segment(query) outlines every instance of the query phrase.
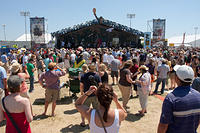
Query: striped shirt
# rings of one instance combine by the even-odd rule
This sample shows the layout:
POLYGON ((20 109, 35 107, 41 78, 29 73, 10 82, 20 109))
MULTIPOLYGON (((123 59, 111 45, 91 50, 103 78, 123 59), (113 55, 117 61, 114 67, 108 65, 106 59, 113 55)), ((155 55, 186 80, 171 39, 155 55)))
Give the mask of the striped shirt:
POLYGON ((160 120, 160 123, 164 124, 168 124, 168 128, 167 133, 197 133, 197 129, 200 121, 200 93, 193 89, 189 86, 181 86, 176 88, 175 89, 175 90, 171 93, 167 95, 163 103, 162 112, 160 120))

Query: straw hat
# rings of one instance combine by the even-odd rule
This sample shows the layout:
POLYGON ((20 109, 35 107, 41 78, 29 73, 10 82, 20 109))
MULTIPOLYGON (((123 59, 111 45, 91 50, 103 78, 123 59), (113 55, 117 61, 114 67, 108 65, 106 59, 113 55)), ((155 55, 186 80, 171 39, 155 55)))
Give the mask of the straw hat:
POLYGON ((12 73, 15 73, 19 71, 21 67, 22 66, 18 63, 13 63, 10 70, 11 70, 12 73))
POLYGON ((96 69, 96 64, 92 63, 88 66, 89 70, 95 71, 96 69))
POLYGON ((3 66, 4 64, 1 60, 0 62, 0 66, 3 66))
POLYGON ((142 65, 141 67, 140 65, 139 71, 141 71, 141 69, 144 70, 148 71, 150 69, 144 65, 142 65))

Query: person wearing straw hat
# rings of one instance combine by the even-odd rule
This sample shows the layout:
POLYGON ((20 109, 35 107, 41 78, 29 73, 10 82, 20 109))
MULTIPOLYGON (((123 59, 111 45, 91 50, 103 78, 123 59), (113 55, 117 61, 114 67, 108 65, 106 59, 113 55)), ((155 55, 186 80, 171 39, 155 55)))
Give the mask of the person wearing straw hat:
POLYGON ((20 64, 19 63, 15 63, 11 65, 11 70, 10 68, 11 74, 12 75, 18 75, 22 80, 23 78, 23 80, 20 92, 22 92, 19 94, 23 97, 30 98, 29 94, 28 93, 28 87, 25 81, 25 79, 29 79, 30 78, 29 74, 27 70, 27 67, 25 67, 24 71, 26 72, 24 73, 23 74, 22 69, 20 64))
POLYGON ((138 115, 144 116, 144 113, 148 112, 147 111, 147 106, 149 93, 151 89, 151 76, 149 72, 148 71, 148 67, 147 67, 144 65, 142 65, 139 69, 139 71, 143 74, 138 78, 140 79, 133 82, 136 84, 137 84, 137 89, 139 97, 140 104, 142 109, 141 111, 137 111, 140 113, 138 115))

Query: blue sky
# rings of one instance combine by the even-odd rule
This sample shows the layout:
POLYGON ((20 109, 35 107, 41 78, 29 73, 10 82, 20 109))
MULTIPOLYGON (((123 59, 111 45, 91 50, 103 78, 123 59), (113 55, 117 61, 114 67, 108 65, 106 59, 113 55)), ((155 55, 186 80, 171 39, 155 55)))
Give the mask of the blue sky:
MULTIPOLYGON (((129 19, 126 18, 127 13, 133 13, 137 15, 132 21, 132 28, 138 29, 138 30, 146 32, 147 30, 147 20, 158 19, 156 18, 166 19, 166 38, 178 35, 182 35, 185 31, 187 35, 188 34, 194 34, 194 27, 199 27, 200 31, 200 10, 199 6, 200 4, 200 0, 1 0, 0 9, 0 40, 4 39, 2 24, 6 24, 6 34, 7 40, 14 40, 25 32, 24 29, 24 17, 20 16, 20 11, 29 11, 32 17, 38 16, 39 17, 44 17, 48 19, 48 25, 49 29, 48 32, 52 32, 90 20, 92 20, 96 17, 93 16, 92 9, 95 8, 97 9, 97 15, 102 16, 106 19, 114 21, 119 23, 125 25, 129 26, 129 19)), ((28 33, 30 32, 29 28, 30 24, 28 19, 28 33)))

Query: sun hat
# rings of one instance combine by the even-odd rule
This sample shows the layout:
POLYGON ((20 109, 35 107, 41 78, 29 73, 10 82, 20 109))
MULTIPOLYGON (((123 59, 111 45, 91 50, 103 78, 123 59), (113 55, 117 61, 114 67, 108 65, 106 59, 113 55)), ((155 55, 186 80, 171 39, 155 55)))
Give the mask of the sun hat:
POLYGON ((18 63, 17 60, 12 60, 11 63, 11 65, 15 63, 18 63))
POLYGON ((89 70, 91 70, 95 71, 96 69, 96 64, 92 63, 88 66, 89 70))
POLYGON ((139 67, 139 71, 142 69, 148 71, 150 69, 144 65, 142 65, 139 67))
POLYGON ((194 73, 193 69, 189 66, 185 65, 177 65, 173 67, 175 68, 174 69, 176 73, 176 74, 181 81, 188 82, 192 82, 192 81, 194 77, 194 73))
POLYGON ((15 63, 11 65, 11 69, 10 69, 12 73, 15 73, 19 71, 21 67, 22 66, 18 63, 15 63))
POLYGON ((0 62, 0 66, 3 66, 4 64, 1 60, 0 62))
POLYGON ((7 82, 8 88, 14 88, 21 85, 21 84, 24 80, 17 75, 11 75, 8 80, 7 82))

